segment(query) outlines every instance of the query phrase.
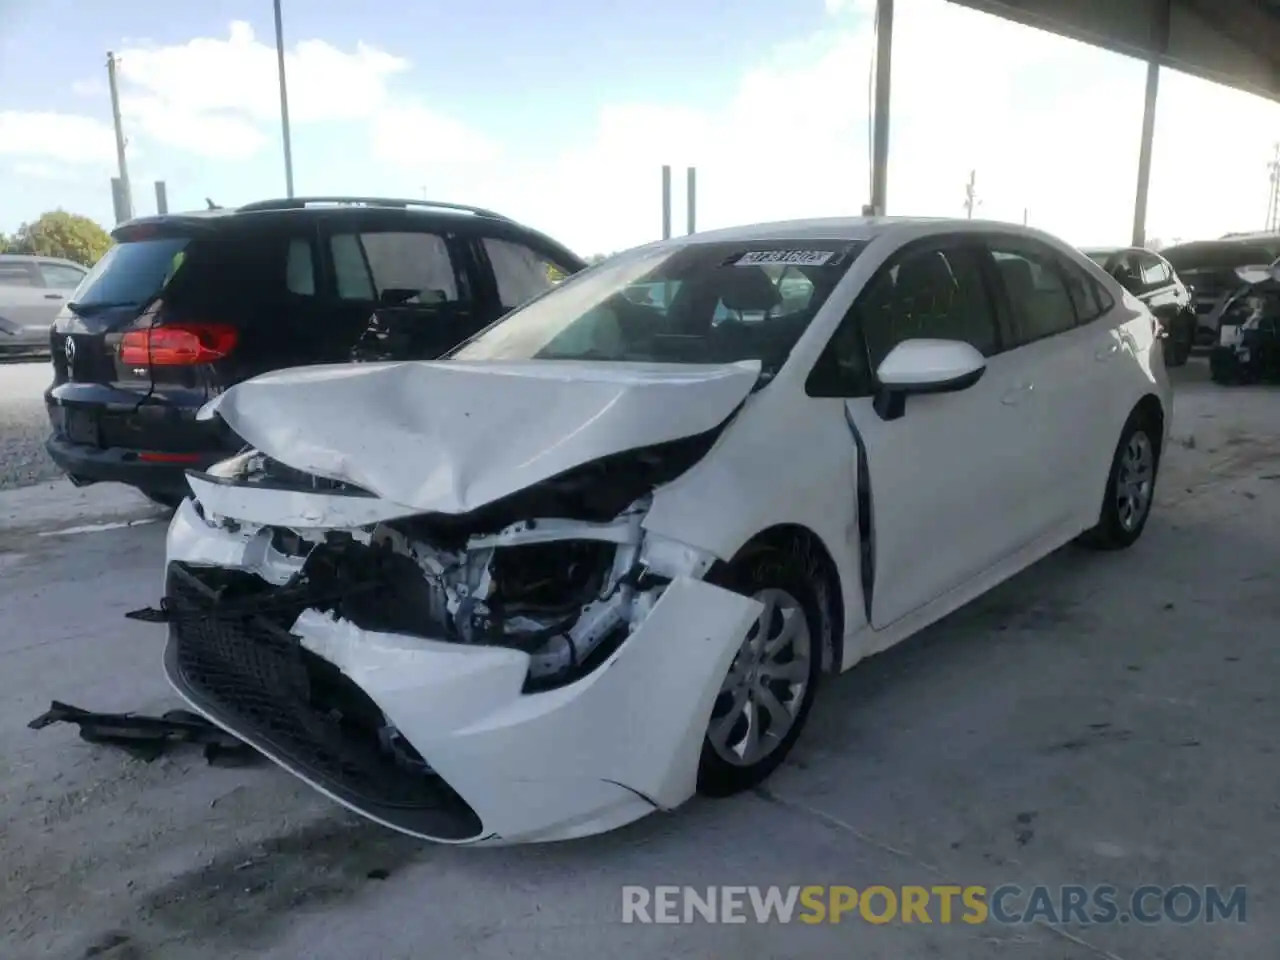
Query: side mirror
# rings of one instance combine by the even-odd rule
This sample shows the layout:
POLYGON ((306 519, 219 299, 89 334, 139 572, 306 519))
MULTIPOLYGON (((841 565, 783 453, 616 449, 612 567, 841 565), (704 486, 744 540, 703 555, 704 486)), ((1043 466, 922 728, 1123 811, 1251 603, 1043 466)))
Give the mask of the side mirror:
POLYGON ((931 339, 910 339, 897 344, 882 361, 876 373, 880 388, 874 400, 875 411, 885 420, 899 419, 905 411, 906 398, 911 395, 947 393, 965 390, 978 382, 986 369, 985 359, 975 347, 963 341, 931 339))

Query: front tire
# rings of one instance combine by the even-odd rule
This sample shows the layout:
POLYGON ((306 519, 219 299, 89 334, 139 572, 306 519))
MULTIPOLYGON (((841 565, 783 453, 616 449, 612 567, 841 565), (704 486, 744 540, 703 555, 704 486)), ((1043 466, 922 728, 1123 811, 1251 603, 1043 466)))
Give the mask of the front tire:
POLYGON ((802 569, 783 550, 767 547, 752 551, 707 578, 710 582, 765 603, 765 609, 742 643, 717 696, 704 740, 697 780, 698 793, 722 798, 759 785, 782 763, 803 730, 815 696, 822 665, 823 623, 818 587, 811 581, 814 574, 802 569))
POLYGON ((1151 417, 1136 409, 1126 423, 1117 446, 1109 473, 1099 523, 1080 537, 1082 543, 1096 549, 1111 550, 1128 548, 1139 539, 1148 520, 1153 502, 1159 463, 1159 432, 1151 417))

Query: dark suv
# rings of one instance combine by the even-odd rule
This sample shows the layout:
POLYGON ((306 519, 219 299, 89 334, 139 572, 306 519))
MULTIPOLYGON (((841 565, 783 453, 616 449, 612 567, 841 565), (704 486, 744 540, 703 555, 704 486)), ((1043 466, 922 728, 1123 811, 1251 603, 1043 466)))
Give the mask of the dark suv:
POLYGON ((1144 248, 1120 248, 1090 249, 1082 251, 1116 279, 1124 288, 1148 306, 1160 323, 1165 339, 1163 353, 1167 366, 1181 366, 1187 362, 1196 340, 1197 316, 1191 293, 1171 264, 1162 256, 1144 248))
POLYGON ((185 470, 204 469, 243 446, 219 421, 196 421, 195 414, 207 400, 235 383, 275 369, 321 363, 435 358, 523 302, 586 266, 584 261, 553 240, 494 212, 452 204, 360 198, 304 198, 132 220, 112 232, 117 242, 78 288, 76 298, 60 311, 49 333, 55 379, 44 395, 53 431, 46 445, 50 456, 76 485, 115 480, 133 485, 158 502, 172 505, 186 495, 185 470))

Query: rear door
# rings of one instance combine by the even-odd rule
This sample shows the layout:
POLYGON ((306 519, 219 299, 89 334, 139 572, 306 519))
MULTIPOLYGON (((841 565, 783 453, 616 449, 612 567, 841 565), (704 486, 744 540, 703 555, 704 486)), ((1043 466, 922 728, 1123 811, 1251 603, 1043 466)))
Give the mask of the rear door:
POLYGON ((372 361, 436 358, 478 329, 486 312, 477 268, 466 240, 448 227, 447 221, 413 211, 374 210, 341 212, 326 219, 323 231, 323 259, 334 297, 325 307, 326 352, 341 360, 372 361))
POLYGON ((43 283, 34 262, 19 259, 7 260, 0 258, 0 336, 22 336, 24 329, 49 324, 58 311, 58 304, 56 300, 46 298, 46 294, 56 292, 43 289, 43 283))
POLYGON ((1076 523, 1098 505, 1095 494, 1110 462, 1111 441, 1099 442, 1127 413, 1118 409, 1114 364, 1133 353, 1126 332, 1110 321, 1113 298, 1084 268, 1047 245, 1028 237, 991 235, 987 241, 1008 319, 1010 355, 1024 372, 1023 391, 1017 402, 1034 425, 1035 441, 1031 449, 1039 533, 1045 535, 1076 523), (1095 453, 1105 447, 1107 462, 1099 462, 1095 453))

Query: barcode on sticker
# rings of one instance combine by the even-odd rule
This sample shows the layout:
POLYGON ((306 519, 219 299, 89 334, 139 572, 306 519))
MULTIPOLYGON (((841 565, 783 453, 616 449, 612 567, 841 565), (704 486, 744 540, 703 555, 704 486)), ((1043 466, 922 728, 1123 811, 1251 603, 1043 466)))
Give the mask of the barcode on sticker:
POLYGON ((781 264, 788 265, 819 266, 827 263, 834 255, 834 251, 800 250, 773 250, 771 251, 754 251, 743 254, 735 263, 740 266, 755 265, 781 264))

